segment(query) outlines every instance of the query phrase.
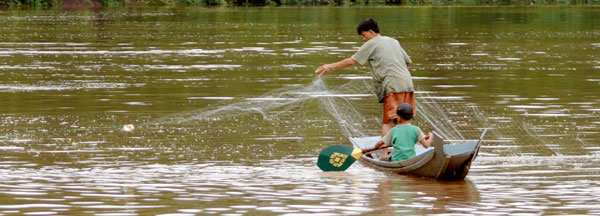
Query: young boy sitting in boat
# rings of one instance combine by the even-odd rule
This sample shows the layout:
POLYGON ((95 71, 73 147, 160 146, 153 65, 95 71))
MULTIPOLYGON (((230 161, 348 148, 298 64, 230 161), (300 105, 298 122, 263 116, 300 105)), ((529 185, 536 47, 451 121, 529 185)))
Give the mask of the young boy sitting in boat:
MULTIPOLYGON (((397 107, 396 113, 399 117, 397 120, 396 125, 378 142, 374 148, 379 148, 384 144, 388 146, 393 145, 393 152, 391 157, 383 158, 383 160, 398 161, 404 160, 416 156, 415 145, 418 142, 426 148, 430 146, 433 137, 431 132, 429 132, 427 138, 423 131, 418 127, 411 124, 410 120, 413 116, 413 108, 411 104, 403 103, 397 107)), ((387 148, 383 150, 387 152, 387 148)))

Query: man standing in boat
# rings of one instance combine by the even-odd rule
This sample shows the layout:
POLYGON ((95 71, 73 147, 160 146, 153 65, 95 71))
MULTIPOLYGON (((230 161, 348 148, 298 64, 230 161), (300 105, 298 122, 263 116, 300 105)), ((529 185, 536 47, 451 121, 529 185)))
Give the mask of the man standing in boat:
MULTIPOLYGON (((375 89, 379 102, 383 104, 383 114, 381 136, 385 136, 394 125, 399 117, 396 114, 396 108, 403 103, 409 103, 413 108, 413 115, 416 115, 416 105, 414 93, 414 87, 411 75, 408 69, 412 63, 410 58, 397 40, 380 34, 377 22, 373 19, 369 18, 360 23, 357 28, 357 32, 365 42, 354 55, 341 61, 323 65, 316 69, 315 72, 322 76, 332 70, 345 68, 353 65, 357 63, 363 64, 368 63, 371 69, 375 89)), ((386 155, 381 156, 387 156, 387 151, 383 151, 386 155)))

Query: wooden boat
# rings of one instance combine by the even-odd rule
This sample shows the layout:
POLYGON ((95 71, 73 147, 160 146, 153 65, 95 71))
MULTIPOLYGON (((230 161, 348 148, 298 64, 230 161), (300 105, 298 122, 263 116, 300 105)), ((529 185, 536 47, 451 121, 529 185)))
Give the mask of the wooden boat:
MULTIPOLYGON (((484 131, 479 140, 471 140, 448 144, 444 144, 444 142, 440 135, 434 132, 433 139, 431 147, 422 151, 417 151, 417 156, 401 161, 392 162, 379 160, 381 151, 376 151, 363 155, 360 159, 363 163, 380 170, 405 175, 430 178, 438 180, 459 180, 464 179, 468 172, 472 163, 476 157, 480 148, 481 141, 486 132, 484 131)), ((350 140, 356 148, 366 149, 374 146, 381 137, 377 136, 375 137, 350 138, 350 140)))

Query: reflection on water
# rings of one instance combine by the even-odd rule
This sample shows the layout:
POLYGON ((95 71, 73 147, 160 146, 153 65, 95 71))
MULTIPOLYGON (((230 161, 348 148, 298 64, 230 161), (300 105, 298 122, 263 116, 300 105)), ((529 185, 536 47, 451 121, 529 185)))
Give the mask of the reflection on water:
POLYGON ((375 198, 375 205, 382 207, 374 212, 378 214, 392 215, 393 214, 425 214, 455 212, 461 212, 466 213, 471 212, 475 209, 468 209, 460 206, 466 206, 475 204, 480 201, 480 197, 479 192, 475 186, 470 180, 452 181, 451 182, 437 181, 427 179, 408 177, 385 176, 388 178, 383 178, 377 187, 378 193, 375 198))
POLYGON ((111 10, 99 11, 3 11, 0 15, 0 107, 0 214, 53 215, 93 214, 100 215, 179 215, 382 214, 386 215, 451 213, 480 215, 501 214, 599 214, 598 128, 600 121, 598 34, 600 21, 595 8, 421 8, 296 8, 111 10), (319 80, 312 71, 319 65, 350 56, 363 43, 354 31, 357 22, 367 17, 379 19, 383 34, 398 38, 415 63, 411 68, 418 91, 419 111, 414 123, 427 130, 435 129, 448 140, 477 139, 482 128, 491 128, 466 181, 441 182, 382 173, 357 163, 345 172, 323 173, 314 165, 319 150, 331 144, 350 144, 346 136, 378 134, 381 108, 372 95, 367 65, 336 71, 319 80), (136 126, 131 133, 121 130, 126 123, 136 126))

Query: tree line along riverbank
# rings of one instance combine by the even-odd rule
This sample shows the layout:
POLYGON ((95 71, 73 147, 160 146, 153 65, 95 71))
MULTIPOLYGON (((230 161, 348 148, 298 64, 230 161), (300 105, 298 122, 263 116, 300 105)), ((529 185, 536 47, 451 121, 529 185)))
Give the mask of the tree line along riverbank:
POLYGON ((113 7, 129 7, 152 6, 174 5, 181 6, 268 6, 340 6, 365 5, 413 5, 436 6, 452 6, 475 5, 515 5, 519 6, 528 5, 600 5, 600 0, 0 0, 0 8, 31 8, 35 9, 54 8, 90 8, 113 7))

